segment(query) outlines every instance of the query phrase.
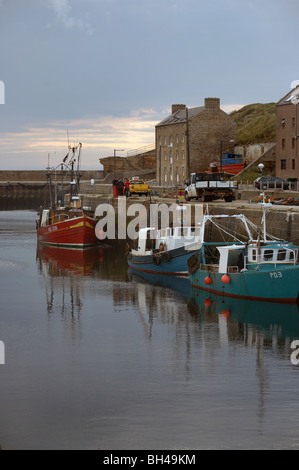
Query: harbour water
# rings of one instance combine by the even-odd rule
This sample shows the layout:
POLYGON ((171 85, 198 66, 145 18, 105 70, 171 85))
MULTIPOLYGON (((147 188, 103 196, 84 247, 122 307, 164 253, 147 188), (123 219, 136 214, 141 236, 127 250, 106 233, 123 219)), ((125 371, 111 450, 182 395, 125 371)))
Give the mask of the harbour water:
POLYGON ((3 449, 82 449, 126 450, 276 449, 299 449, 299 399, 299 367, 291 362, 292 340, 299 340, 299 316, 298 307, 226 300, 190 290, 188 280, 152 279, 129 272, 122 252, 109 245, 82 252, 37 247, 35 225, 36 213, 31 211, 2 211, 0 215, 0 340, 5 344, 5 364, 0 364, 1 399, 0 404, 0 444, 3 449))

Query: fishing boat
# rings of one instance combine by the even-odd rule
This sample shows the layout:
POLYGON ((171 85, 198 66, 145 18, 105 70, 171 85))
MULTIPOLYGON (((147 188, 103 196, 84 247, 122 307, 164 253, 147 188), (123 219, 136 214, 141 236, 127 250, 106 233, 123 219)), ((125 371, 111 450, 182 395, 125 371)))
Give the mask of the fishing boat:
POLYGON ((93 246, 98 242, 95 234, 93 212, 89 207, 84 207, 79 194, 80 174, 80 157, 82 145, 80 142, 77 146, 69 147, 69 152, 64 158, 62 163, 47 174, 49 185, 49 207, 40 209, 39 220, 36 222, 38 242, 50 245, 74 248, 83 248, 93 246), (67 192, 69 194, 68 201, 66 201, 67 192))
POLYGON ((178 226, 168 227, 157 230, 155 228, 147 227, 140 229, 136 248, 131 248, 127 246, 126 256, 129 267, 137 271, 155 274, 188 277, 188 267, 187 262, 190 256, 198 250, 199 246, 198 244, 201 238, 201 226, 188 226, 176 225, 178 226))
POLYGON ((296 304, 298 300, 299 288, 299 270, 298 257, 299 247, 287 241, 278 239, 266 233, 266 209, 270 206, 262 202, 263 212, 261 226, 256 226, 252 223, 242 214, 229 216, 217 215, 205 215, 203 221, 202 241, 199 250, 188 259, 188 271, 192 287, 225 297, 289 304, 296 304), (222 241, 205 241, 206 224, 213 224, 222 234, 222 241), (243 229, 237 233, 236 228, 236 222, 240 222, 243 229))

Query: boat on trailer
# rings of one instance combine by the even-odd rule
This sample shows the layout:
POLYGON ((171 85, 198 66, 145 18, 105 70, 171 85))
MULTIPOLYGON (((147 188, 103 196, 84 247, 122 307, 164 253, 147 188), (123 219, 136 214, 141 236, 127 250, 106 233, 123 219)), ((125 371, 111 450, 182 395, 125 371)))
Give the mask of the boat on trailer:
POLYGON ((205 215, 203 221, 203 236, 199 250, 188 259, 188 272, 192 287, 225 297, 290 304, 298 303, 299 287, 299 268, 298 259, 299 247, 287 241, 278 239, 266 233, 266 213, 267 205, 263 203, 263 215, 260 227, 255 226, 243 215, 222 216, 218 215, 205 215), (208 223, 215 225, 222 234, 222 241, 205 241, 205 231, 208 223), (244 229, 239 237, 234 228, 236 221, 240 222, 244 229), (232 224, 222 224, 231 220, 232 224), (229 237, 230 241, 225 241, 225 236, 229 237))

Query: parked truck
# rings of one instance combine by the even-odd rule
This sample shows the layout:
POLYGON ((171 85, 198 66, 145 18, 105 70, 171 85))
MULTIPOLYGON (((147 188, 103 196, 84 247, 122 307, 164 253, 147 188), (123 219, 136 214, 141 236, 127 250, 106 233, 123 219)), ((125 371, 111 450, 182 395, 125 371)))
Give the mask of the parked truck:
POLYGON ((238 185, 237 181, 233 181, 226 179, 224 173, 216 172, 202 172, 198 173, 191 173, 189 181, 186 183, 185 192, 185 199, 188 201, 193 198, 200 199, 205 202, 209 202, 218 199, 223 199, 227 202, 230 202, 236 199, 236 190, 238 189, 238 185))

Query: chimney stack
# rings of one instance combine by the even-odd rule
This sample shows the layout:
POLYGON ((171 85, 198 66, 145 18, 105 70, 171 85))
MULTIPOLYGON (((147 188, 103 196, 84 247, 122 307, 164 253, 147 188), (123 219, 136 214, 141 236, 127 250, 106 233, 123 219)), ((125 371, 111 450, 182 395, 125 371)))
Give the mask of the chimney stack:
POLYGON ((220 99, 218 98, 205 98, 205 108, 209 108, 218 109, 220 108, 220 99))
POLYGON ((184 104, 173 104, 172 107, 172 114, 176 113, 178 111, 184 110, 186 109, 186 105, 184 104))

